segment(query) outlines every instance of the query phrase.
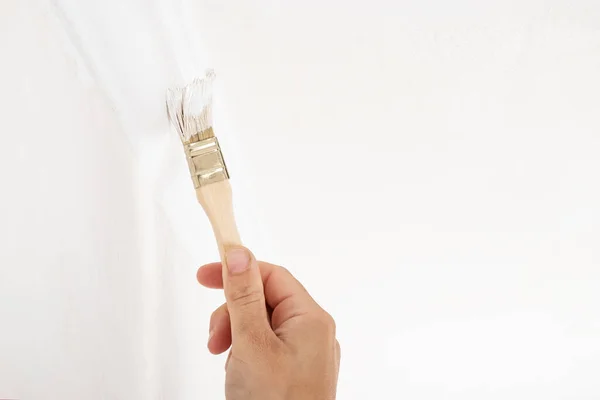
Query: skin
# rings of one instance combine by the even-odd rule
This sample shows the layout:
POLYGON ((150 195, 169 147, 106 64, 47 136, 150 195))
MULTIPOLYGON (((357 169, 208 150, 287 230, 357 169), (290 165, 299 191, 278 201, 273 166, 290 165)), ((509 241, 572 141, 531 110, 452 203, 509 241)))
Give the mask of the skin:
POLYGON ((283 267, 259 261, 245 248, 230 248, 226 254, 226 263, 229 267, 223 268, 222 263, 214 263, 203 266, 198 270, 197 279, 205 288, 224 289, 226 302, 215 310, 210 319, 208 349, 214 355, 230 350, 225 366, 226 372, 225 394, 228 400, 335 400, 340 359, 340 348, 335 336, 335 324, 333 318, 319 306, 300 283, 283 267))

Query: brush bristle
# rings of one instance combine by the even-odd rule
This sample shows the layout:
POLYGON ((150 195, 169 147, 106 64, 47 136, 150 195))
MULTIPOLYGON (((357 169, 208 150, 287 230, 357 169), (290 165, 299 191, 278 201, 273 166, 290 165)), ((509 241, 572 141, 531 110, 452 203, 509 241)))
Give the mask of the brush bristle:
POLYGON ((208 70, 203 78, 198 78, 188 85, 182 88, 169 89, 167 93, 167 112, 171 122, 180 135, 182 142, 186 143, 191 141, 202 140, 214 137, 212 126, 212 87, 215 76, 213 70, 208 70))

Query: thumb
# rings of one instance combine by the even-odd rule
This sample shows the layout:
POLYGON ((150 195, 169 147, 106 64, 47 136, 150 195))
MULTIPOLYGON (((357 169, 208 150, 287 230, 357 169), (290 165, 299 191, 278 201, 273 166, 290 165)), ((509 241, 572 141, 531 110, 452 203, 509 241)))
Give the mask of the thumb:
POLYGON ((271 330, 267 313, 263 284, 257 261, 248 249, 241 247, 228 248, 225 254, 225 262, 226 268, 222 269, 224 290, 231 322, 232 338, 233 347, 238 343, 255 343, 266 336, 271 330))

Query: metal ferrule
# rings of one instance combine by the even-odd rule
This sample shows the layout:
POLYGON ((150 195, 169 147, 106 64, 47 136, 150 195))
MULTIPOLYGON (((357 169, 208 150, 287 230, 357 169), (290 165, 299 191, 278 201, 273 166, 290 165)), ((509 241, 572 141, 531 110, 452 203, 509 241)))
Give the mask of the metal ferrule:
POLYGON ((185 143, 184 147, 191 175, 194 185, 196 189, 209 184, 229 179, 229 174, 216 136, 208 139, 185 143))

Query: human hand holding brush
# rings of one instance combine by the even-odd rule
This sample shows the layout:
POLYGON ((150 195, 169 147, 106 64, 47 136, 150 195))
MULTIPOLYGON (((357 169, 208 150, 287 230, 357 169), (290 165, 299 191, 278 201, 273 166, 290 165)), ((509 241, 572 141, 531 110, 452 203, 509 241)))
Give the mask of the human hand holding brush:
POLYGON ((335 337, 335 325, 333 320, 311 297, 299 282, 286 269, 270 264, 257 262, 253 255, 242 245, 234 219, 229 174, 218 142, 212 129, 212 82, 214 75, 210 70, 204 79, 198 79, 186 87, 169 91, 167 95, 167 110, 170 119, 181 138, 198 200, 210 220, 221 257, 221 262, 207 265, 199 269, 197 278, 204 286, 224 289, 227 302, 214 312, 210 321, 209 350, 216 355, 231 349, 226 364, 226 399, 232 400, 335 400, 340 357, 339 345, 335 337))
POLYGON ((232 400, 335 400, 340 358, 340 348, 335 336, 335 323, 331 316, 321 308, 298 281, 284 268, 259 261, 244 247, 232 247, 225 252, 225 269, 222 263, 207 264, 199 269, 197 275, 198 280, 204 287, 224 289, 227 302, 215 310, 210 318, 208 347, 211 353, 220 354, 231 348, 226 363, 226 399, 232 400))

